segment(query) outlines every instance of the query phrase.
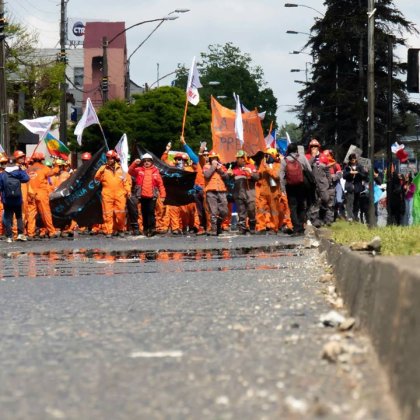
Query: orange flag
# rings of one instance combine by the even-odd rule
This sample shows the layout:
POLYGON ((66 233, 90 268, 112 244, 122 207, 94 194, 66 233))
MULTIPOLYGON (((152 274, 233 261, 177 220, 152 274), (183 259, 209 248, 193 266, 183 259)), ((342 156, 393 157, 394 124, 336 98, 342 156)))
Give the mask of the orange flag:
POLYGON ((219 154, 222 162, 231 162, 235 160, 237 151, 243 149, 248 155, 253 156, 259 151, 264 151, 266 147, 260 119, 257 110, 243 113, 242 115, 244 134, 244 144, 242 148, 241 143, 236 137, 235 132, 235 122, 236 112, 222 106, 212 96, 211 100, 212 114, 212 138, 213 150, 219 154))

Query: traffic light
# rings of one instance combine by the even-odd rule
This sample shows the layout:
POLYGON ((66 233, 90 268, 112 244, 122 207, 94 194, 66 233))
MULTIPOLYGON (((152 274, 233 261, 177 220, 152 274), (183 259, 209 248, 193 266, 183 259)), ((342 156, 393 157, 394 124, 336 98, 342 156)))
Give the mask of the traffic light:
POLYGON ((411 93, 419 93, 419 53, 420 49, 409 48, 407 58, 407 91, 411 93))
POLYGON ((103 77, 101 83, 101 88, 103 92, 108 92, 109 88, 108 78, 107 77, 103 77))
POLYGON ((0 41, 3 41, 5 38, 4 30, 7 25, 6 18, 5 20, 4 13, 0 13, 0 41))

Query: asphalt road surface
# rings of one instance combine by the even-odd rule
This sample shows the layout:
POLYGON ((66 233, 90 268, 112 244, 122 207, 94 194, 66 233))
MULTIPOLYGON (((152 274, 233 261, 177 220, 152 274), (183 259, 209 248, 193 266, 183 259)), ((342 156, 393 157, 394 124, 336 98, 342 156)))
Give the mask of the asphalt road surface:
POLYGON ((321 326, 320 316, 334 309, 345 316, 345 311, 334 306, 334 285, 325 275, 329 271, 312 238, 291 238, 284 236, 245 236, 225 235, 218 238, 196 237, 114 238, 82 237, 10 244, 0 243, 0 419, 278 419, 395 419, 397 415, 387 392, 386 382, 367 338, 358 329, 342 332, 336 328, 321 326), (333 362, 322 358, 323 347, 330 342, 338 342, 341 346, 340 354, 333 362))

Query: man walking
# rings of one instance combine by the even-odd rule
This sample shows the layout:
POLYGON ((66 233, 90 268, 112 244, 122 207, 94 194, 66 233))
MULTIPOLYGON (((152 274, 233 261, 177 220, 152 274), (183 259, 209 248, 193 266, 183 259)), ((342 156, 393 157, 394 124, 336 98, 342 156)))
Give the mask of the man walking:
POLYGON ((18 233, 17 240, 22 241, 28 240, 24 234, 24 229, 22 215, 22 203, 23 205, 21 183, 26 183, 29 181, 29 177, 25 170, 18 165, 16 163, 15 159, 10 159, 4 170, 0 175, 0 192, 4 210, 3 218, 6 234, 6 241, 10 244, 13 240, 13 233, 12 229, 13 217, 15 215, 17 222, 18 233))

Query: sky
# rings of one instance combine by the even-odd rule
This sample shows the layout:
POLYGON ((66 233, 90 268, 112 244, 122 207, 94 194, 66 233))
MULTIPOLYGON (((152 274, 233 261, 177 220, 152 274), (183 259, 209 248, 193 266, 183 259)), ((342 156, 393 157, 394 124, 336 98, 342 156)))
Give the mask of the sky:
MULTIPOLYGON (((81 18, 109 21, 124 21, 127 27, 139 22, 164 17, 176 9, 189 9, 189 12, 180 14, 177 20, 164 22, 150 38, 131 58, 130 75, 133 81, 141 85, 154 83, 160 77, 174 71, 179 63, 189 67, 193 57, 207 51, 209 45, 231 42, 244 53, 249 53, 255 65, 261 66, 267 86, 272 88, 278 101, 277 121, 279 126, 287 122, 298 122, 296 115, 287 111, 291 106, 298 104, 297 93, 302 86, 296 81, 305 81, 305 69, 311 69, 311 57, 303 53, 296 55, 289 52, 302 49, 308 39, 308 34, 315 18, 325 11, 323 0, 307 0, 299 3, 300 7, 286 8, 282 0, 123 0, 117 2, 100 0, 68 0, 67 13, 68 18, 81 18), (302 33, 296 34, 286 34, 287 29, 302 33), (297 68, 301 72, 290 72, 297 68)), ((7 8, 13 19, 32 31, 36 30, 39 34, 39 46, 44 49, 59 46, 60 0, 5 0, 7 8)), ((127 31, 127 50, 129 56, 155 27, 156 23, 148 23, 127 31)), ((395 0, 394 4, 406 18, 420 27, 420 8, 415 0, 395 0)), ((232 96, 229 86, 214 86, 216 96, 232 96)), ((408 46, 420 48, 420 36, 407 36, 408 46)), ((405 60, 406 49, 397 51, 400 58, 405 60)), ((170 83, 172 79, 168 77, 160 82, 161 86, 170 83)), ((420 95, 411 95, 412 100, 420 103, 420 95)), ((260 104, 243 104, 249 109, 260 104)))

